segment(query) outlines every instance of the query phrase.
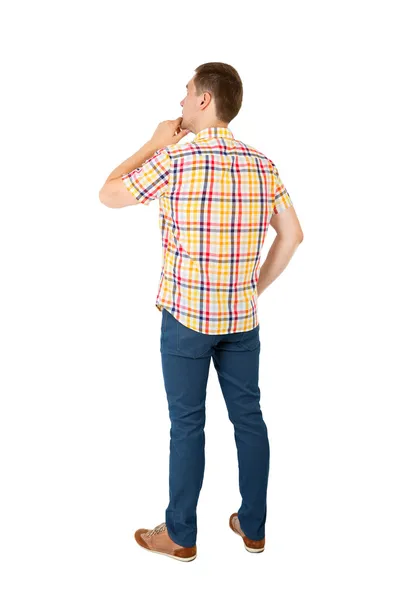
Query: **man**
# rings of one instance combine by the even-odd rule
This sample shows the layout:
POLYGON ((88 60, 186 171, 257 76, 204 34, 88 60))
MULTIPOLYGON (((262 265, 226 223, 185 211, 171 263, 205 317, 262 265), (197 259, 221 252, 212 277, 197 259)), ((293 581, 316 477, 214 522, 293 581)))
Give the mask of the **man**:
POLYGON ((241 79, 234 68, 224 63, 206 63, 199 66, 188 83, 186 97, 181 101, 182 117, 160 123, 152 137, 140 150, 111 173, 100 193, 101 203, 114 208, 141 203, 148 206, 158 197, 164 261, 155 305, 162 313, 160 346, 163 374, 171 423, 169 487, 170 496, 164 522, 152 529, 137 529, 134 539, 145 549, 183 561, 191 561, 197 557, 196 537, 197 527, 196 510, 204 473, 204 434, 206 389, 211 357, 216 369, 230 419, 233 424, 238 454, 239 482, 242 504, 238 511, 230 516, 229 527, 242 537, 246 550, 257 553, 264 551, 265 539, 266 503, 270 451, 267 428, 262 416, 258 383, 260 344, 257 306, 259 296, 285 268, 304 237, 290 197, 273 162, 254 148, 235 139, 228 125, 241 109, 243 91, 241 79), (260 257, 269 224, 276 230, 277 235, 261 269, 260 257), (189 131, 196 134, 193 140, 178 144, 189 131))

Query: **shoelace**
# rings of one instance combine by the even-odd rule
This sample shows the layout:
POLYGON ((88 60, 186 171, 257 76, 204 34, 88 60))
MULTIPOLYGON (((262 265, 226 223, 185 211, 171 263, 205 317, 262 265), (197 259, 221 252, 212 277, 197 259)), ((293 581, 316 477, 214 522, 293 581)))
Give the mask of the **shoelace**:
POLYGON ((149 537, 155 534, 161 533, 161 532, 165 531, 166 527, 166 523, 164 522, 162 523, 154 528, 154 529, 148 532, 147 531, 147 536, 149 537))

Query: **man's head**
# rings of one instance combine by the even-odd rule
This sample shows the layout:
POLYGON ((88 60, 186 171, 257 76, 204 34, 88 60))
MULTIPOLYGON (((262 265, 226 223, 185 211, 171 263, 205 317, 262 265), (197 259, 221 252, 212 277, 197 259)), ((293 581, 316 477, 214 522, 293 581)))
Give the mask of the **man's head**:
POLYGON ((187 95, 181 102, 183 119, 180 128, 187 129, 196 134, 203 129, 214 126, 227 127, 232 119, 237 115, 242 105, 243 91, 242 82, 238 73, 233 67, 225 63, 217 62, 210 62, 201 65, 195 69, 195 74, 186 85, 187 95))

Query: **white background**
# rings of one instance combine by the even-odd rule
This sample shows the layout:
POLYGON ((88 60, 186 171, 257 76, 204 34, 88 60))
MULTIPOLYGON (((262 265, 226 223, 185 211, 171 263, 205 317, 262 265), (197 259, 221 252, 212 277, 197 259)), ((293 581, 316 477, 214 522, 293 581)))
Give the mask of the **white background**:
MULTIPOLYGON (((0 421, 1 490, 1 596, 6 600, 36 598, 57 600, 204 597, 208 595, 243 598, 258 595, 275 600, 399 599, 399 513, 399 303, 399 156, 398 31, 394 2, 172 2, 15 3, 2 10, 2 184, 0 225, 1 275, 1 409, 0 421), (229 515, 240 507, 234 433, 212 363, 207 393, 206 470, 198 507, 198 558, 187 564, 141 550, 132 536, 137 527, 152 528, 163 521, 168 500, 169 420, 159 352, 161 313, 154 307, 162 263, 157 203, 112 210, 99 203, 98 192, 111 171, 148 141, 160 121, 179 117, 187 83, 200 63, 211 61, 227 62, 237 69, 245 86, 242 109, 230 125, 235 137, 259 149, 274 161, 291 196, 305 236, 287 268, 259 299, 261 350, 260 378, 261 404, 270 437, 271 454, 265 553, 252 556, 228 527, 229 515)), ((271 227, 263 251, 263 260, 275 236, 271 227)))

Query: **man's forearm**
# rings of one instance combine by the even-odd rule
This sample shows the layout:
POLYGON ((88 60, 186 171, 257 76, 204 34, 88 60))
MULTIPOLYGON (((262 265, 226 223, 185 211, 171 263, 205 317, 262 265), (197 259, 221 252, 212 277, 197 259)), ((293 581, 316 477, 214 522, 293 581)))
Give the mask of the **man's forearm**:
POLYGON ((157 149, 151 142, 146 142, 137 152, 127 159, 112 172, 107 179, 106 183, 111 180, 116 179, 127 173, 132 171, 142 166, 144 162, 153 156, 157 149))
POLYGON ((260 270, 259 279, 257 283, 257 290, 258 296, 281 274, 288 264, 295 251, 301 242, 296 240, 285 238, 279 235, 276 235, 275 239, 269 250, 268 254, 260 270))

